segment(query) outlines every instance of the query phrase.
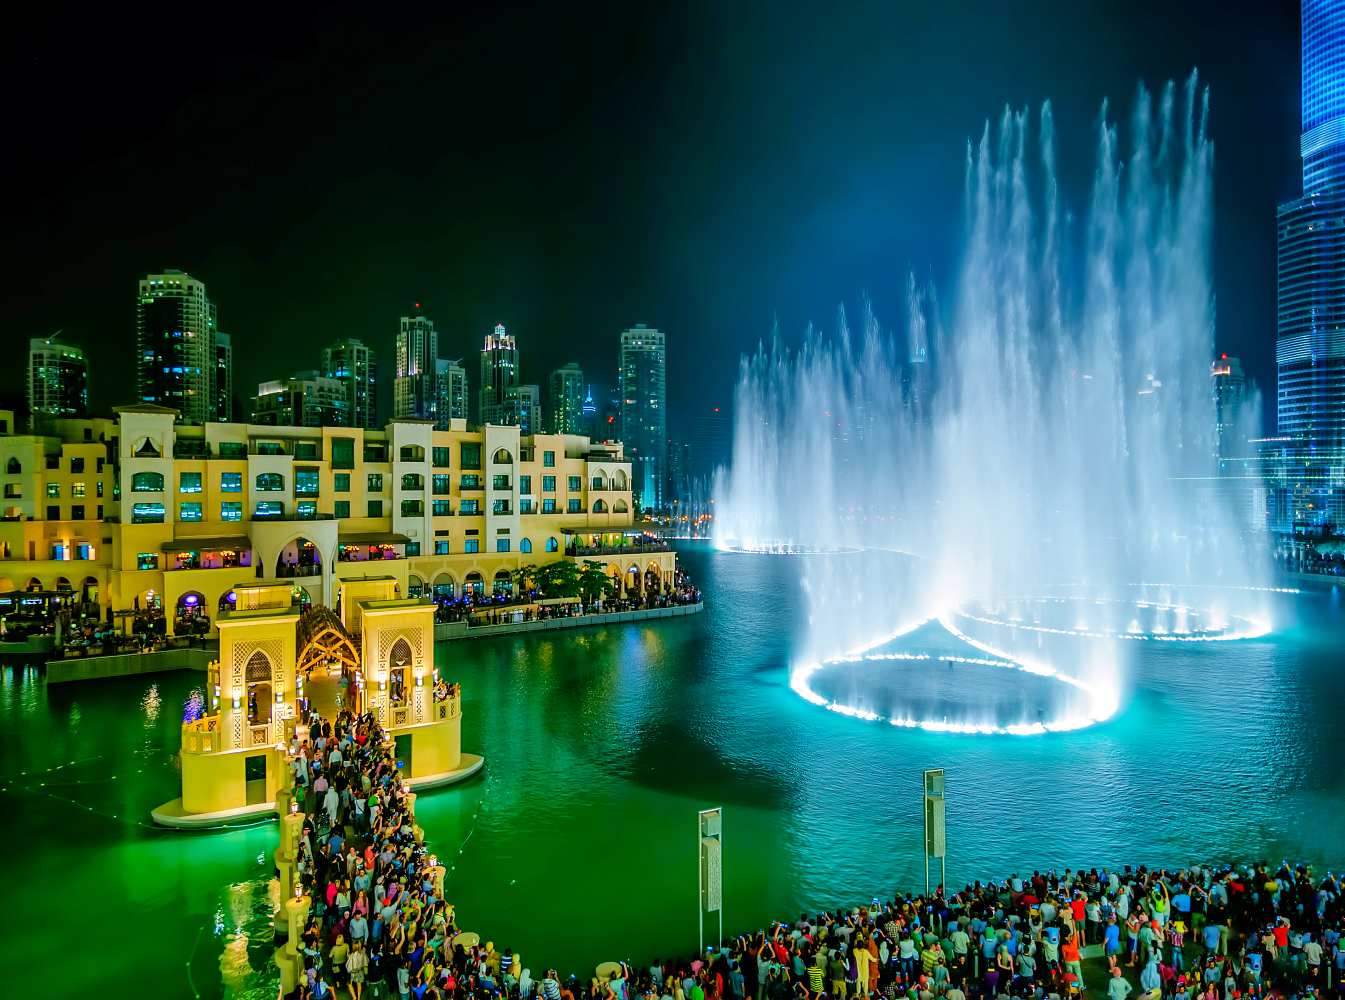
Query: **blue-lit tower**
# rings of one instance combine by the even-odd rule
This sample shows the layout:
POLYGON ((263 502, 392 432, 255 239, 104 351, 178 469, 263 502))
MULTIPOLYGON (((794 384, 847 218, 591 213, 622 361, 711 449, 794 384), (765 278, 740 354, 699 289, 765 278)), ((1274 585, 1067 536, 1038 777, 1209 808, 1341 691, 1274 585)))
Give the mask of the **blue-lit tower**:
MULTIPOLYGON (((1333 468, 1345 442, 1345 0, 1302 0, 1302 131, 1300 149, 1303 166, 1303 196, 1279 206, 1277 214, 1277 421, 1280 447, 1293 469, 1333 468)), ((1330 475, 1300 473, 1283 477, 1290 495, 1282 498, 1277 526, 1287 530, 1345 525, 1345 491, 1330 475)))

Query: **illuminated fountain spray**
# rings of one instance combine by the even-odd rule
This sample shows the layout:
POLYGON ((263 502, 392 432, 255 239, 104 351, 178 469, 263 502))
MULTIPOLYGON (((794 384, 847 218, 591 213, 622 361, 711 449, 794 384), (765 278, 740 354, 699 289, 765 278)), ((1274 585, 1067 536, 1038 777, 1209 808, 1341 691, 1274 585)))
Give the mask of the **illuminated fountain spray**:
MULTIPOLYGON (((1248 546, 1234 502, 1212 486, 1215 422, 1209 380, 1214 324, 1211 259, 1213 147, 1206 135, 1208 96, 1193 76, 1180 91, 1170 83, 1156 102, 1141 89, 1129 124, 1126 154, 1104 104, 1098 127, 1096 169, 1081 227, 1071 242, 1056 178, 1054 128, 1049 103, 1037 117, 1009 110, 967 150, 966 250, 946 336, 926 291, 909 281, 909 335, 898 349, 867 311, 857 334, 844 321, 832 339, 811 332, 797 351, 773 342, 743 362, 736 398, 733 464, 716 479, 715 532, 721 548, 799 553, 808 602, 804 663, 795 666, 791 683, 803 696, 837 710, 938 729, 1013 732, 1076 728, 1110 716, 1119 705, 1124 656, 1137 641, 1210 641, 1259 635, 1267 626, 1256 604, 1265 564, 1248 546), (865 704, 863 672, 849 669, 849 691, 833 695, 820 690, 830 667, 853 662, 921 664, 920 651, 894 651, 893 643, 929 642, 927 621, 1002 693, 1014 691, 1003 668, 1050 679, 1063 697, 1039 694, 1021 707, 948 708, 941 718, 911 717, 865 704)), ((932 659, 951 671, 958 662, 951 653, 932 659)))

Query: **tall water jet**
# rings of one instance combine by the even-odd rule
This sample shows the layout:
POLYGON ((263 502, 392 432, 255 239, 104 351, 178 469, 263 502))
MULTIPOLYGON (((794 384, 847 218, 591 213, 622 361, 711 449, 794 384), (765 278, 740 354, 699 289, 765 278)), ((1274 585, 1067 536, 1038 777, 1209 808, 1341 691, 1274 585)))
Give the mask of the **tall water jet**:
MULTIPOLYGON (((1208 376, 1215 328, 1211 267, 1213 146, 1207 134, 1208 92, 1193 75, 1180 90, 1170 82, 1156 100, 1140 87, 1128 127, 1128 152, 1104 102, 1096 127, 1096 164, 1078 245, 1071 244, 1057 179, 1054 120, 1048 102, 1037 117, 1008 109, 966 149, 966 244, 946 334, 929 291, 908 277, 908 336, 899 347, 867 309, 859 337, 842 320, 832 339, 810 331, 801 348, 790 351, 775 338, 743 361, 737 392, 732 466, 715 480, 715 533, 722 548, 852 555, 810 558, 802 572, 809 597, 806 674, 829 658, 871 649, 918 622, 937 618, 949 633, 986 653, 1093 691, 1089 721, 1116 710, 1128 637, 1223 638, 1254 634, 1265 626, 1253 597, 1267 570, 1228 494, 1202 487, 1214 470, 1216 423, 1208 376), (1134 605, 1156 586, 1202 589, 1204 606, 1137 615, 1134 605), (1039 625, 1025 629, 994 610, 1014 602, 1039 625), (1215 620, 1215 606, 1233 625, 1214 635, 1190 624, 1215 620), (897 551, 918 556, 894 569, 897 551)), ((1044 714, 1041 728, 1028 719, 994 730, 1053 728, 1044 714)))

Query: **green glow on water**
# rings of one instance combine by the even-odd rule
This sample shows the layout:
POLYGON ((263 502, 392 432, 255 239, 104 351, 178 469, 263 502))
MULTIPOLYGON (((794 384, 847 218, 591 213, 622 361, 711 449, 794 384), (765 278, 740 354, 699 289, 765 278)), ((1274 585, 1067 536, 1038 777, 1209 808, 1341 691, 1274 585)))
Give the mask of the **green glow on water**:
MULTIPOLYGON (((465 686, 464 748, 486 754, 487 772, 463 787, 424 795, 418 809, 433 848, 453 866, 447 885, 463 926, 519 953, 535 974, 550 964, 584 975, 600 960, 688 950, 695 942, 695 812, 708 805, 724 805, 726 930, 743 930, 806 907, 851 904, 921 883, 919 780, 924 767, 948 768, 949 875, 954 882, 1044 866, 1294 855, 1338 864, 1345 831, 1345 730, 1338 723, 1342 614, 1338 592, 1284 599, 1285 628, 1267 641, 1143 651, 1123 710, 1110 723, 1082 733, 1026 739, 950 737, 863 724, 806 705, 786 685, 796 582, 788 559, 756 559, 696 549, 684 557, 708 594, 705 614, 654 625, 440 645, 438 667, 465 686)), ((275 996, 270 943, 272 825, 212 834, 164 833, 149 827, 148 809, 178 794, 174 754, 183 699, 202 676, 187 673, 47 688, 37 670, 9 665, 0 670, 0 787, 10 824, 6 912, 24 916, 6 926, 15 995, 71 995, 97 986, 99 996, 275 996)))

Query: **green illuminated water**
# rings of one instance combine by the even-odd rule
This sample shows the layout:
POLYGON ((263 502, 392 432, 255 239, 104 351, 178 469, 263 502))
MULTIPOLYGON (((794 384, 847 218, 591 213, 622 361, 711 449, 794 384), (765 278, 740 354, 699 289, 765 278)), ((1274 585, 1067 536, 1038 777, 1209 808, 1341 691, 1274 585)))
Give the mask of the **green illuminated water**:
MULTIPOLYGON (((708 595, 705 614, 642 626, 440 645, 439 668, 465 686, 464 747, 487 756, 487 772, 470 784, 421 797, 420 818, 436 851, 454 860, 447 887, 463 925, 520 952, 534 974, 549 964, 585 975, 596 961, 695 947, 695 811, 709 805, 725 806, 725 929, 739 930, 805 907, 851 903, 921 883, 919 777, 925 766, 948 768, 950 879, 958 881, 1040 866, 1288 855, 1338 863, 1345 838, 1345 729, 1337 722, 1345 619, 1339 589, 1284 599, 1277 609, 1278 632, 1266 641, 1145 648, 1122 712, 1106 725, 1081 733, 1036 738, 940 736, 861 723, 809 707, 786 687, 796 584, 791 559, 720 554, 697 548, 684 557, 708 595)), ((200 676, 187 673, 47 688, 38 670, 7 665, 0 673, 0 780, 11 828, 4 905, 10 976, 18 995, 73 995, 96 986, 101 996, 275 996, 269 969, 272 825, 212 834, 167 833, 148 828, 148 809, 177 795, 176 751, 182 700, 200 676)))

